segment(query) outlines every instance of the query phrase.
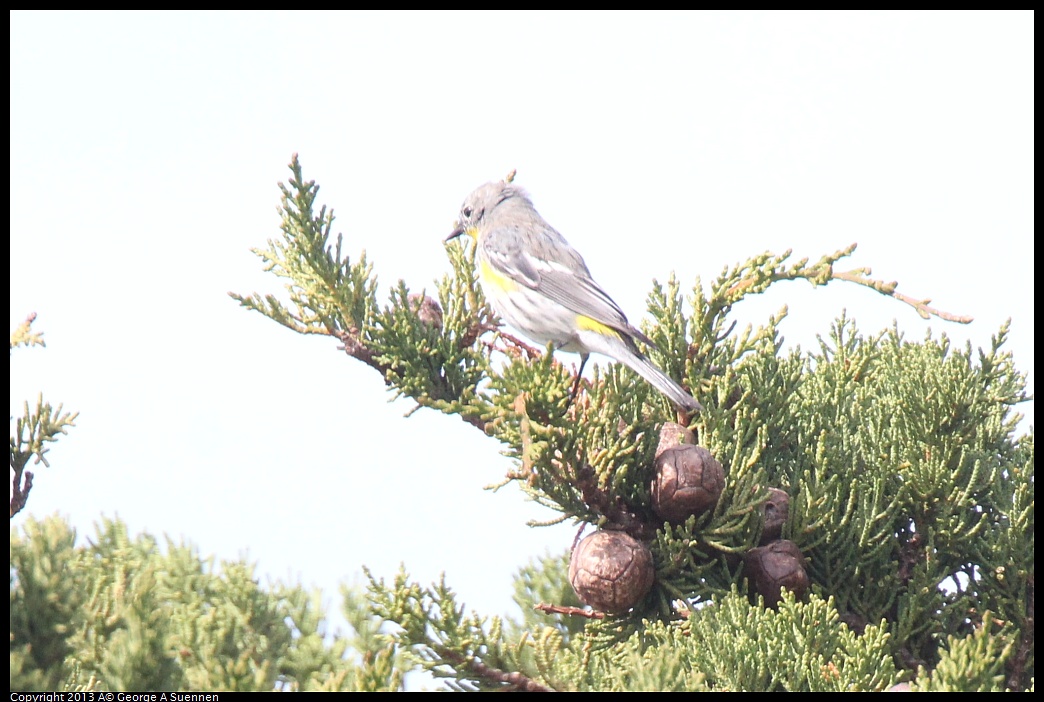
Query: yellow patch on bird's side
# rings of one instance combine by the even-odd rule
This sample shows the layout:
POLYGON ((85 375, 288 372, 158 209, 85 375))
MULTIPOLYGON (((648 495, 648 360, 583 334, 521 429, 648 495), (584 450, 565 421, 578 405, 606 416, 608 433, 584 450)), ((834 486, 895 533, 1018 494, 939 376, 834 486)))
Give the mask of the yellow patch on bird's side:
POLYGON ((613 336, 618 335, 618 332, 612 328, 592 318, 582 315, 578 315, 576 322, 578 327, 582 330, 590 330, 608 336, 613 336))
POLYGON ((518 284, 506 276, 498 272, 487 262, 482 259, 479 269, 479 276, 483 286, 490 286, 497 290, 505 292, 510 292, 518 289, 518 284))

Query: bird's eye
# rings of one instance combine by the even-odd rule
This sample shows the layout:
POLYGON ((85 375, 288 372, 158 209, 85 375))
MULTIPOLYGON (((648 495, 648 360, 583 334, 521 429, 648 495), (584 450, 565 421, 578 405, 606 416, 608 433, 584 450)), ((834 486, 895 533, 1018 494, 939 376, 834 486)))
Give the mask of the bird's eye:
POLYGON ((462 209, 462 213, 465 218, 470 218, 473 212, 472 208, 469 206, 464 206, 462 209))

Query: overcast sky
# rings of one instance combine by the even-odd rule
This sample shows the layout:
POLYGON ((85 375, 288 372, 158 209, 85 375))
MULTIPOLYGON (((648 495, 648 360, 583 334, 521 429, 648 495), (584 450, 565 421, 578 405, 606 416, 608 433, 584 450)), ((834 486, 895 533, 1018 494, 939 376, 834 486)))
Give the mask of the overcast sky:
POLYGON ((495 442, 456 418, 392 401, 378 373, 338 352, 333 339, 299 336, 231 301, 226 292, 280 292, 281 285, 248 250, 278 236, 278 184, 294 151, 334 212, 348 252, 366 250, 382 283, 381 302, 399 277, 418 291, 450 270, 442 246, 466 194, 513 169, 543 215, 583 254, 594 276, 637 324, 653 281, 675 271, 688 287, 765 250, 815 258, 858 241, 852 262, 945 310, 975 317, 971 326, 921 320, 912 309, 855 285, 781 285, 735 310, 740 324, 760 322, 786 303, 792 312, 782 329, 788 345, 809 346, 845 308, 867 335, 896 323, 914 340, 930 329, 979 347, 1012 318, 1011 349, 1033 384, 1033 13, 1026 12, 944 13, 92 13, 16 12, 11 15, 11 329, 34 310, 48 348, 15 351, 11 359, 11 415, 38 392, 81 413, 76 427, 50 452, 51 469, 40 467, 25 516, 61 512, 86 536, 101 515, 123 517, 132 529, 193 541, 204 555, 257 560, 260 574, 320 586, 338 608, 337 585, 368 567, 389 578, 401 562, 423 582, 444 571, 464 602, 486 614, 509 613, 511 575, 530 557, 569 547, 576 528, 531 529, 525 520, 552 518, 511 486, 495 494, 482 490, 512 467, 495 442))

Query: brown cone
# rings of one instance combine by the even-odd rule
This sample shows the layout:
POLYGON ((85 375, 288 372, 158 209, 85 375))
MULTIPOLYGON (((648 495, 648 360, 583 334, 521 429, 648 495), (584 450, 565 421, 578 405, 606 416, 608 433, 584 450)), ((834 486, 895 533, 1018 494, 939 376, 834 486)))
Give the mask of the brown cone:
POLYGON ((597 610, 612 613, 624 613, 640 602, 651 589, 655 575, 651 552, 644 544, 625 533, 613 531, 597 531, 584 538, 572 553, 569 570, 569 578, 575 592, 582 601, 597 610))

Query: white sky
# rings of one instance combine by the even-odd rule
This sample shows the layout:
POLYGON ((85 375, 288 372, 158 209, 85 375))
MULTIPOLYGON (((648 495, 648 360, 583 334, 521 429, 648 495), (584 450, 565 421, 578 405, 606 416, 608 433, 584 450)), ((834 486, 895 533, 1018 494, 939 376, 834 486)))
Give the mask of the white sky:
POLYGON ((896 323, 915 340, 930 328, 982 347, 1009 316, 1013 318, 1010 348, 1033 383, 1033 13, 941 13, 273 13, 16 13, 11 14, 11 329, 34 310, 49 347, 15 352, 11 359, 11 415, 38 392, 81 413, 77 427, 50 452, 51 468, 39 467, 27 513, 67 515, 84 537, 101 515, 120 515, 131 528, 193 541, 204 555, 257 559, 260 573, 320 586, 338 609, 337 585, 366 566, 389 578, 401 562, 423 582, 444 571, 465 602, 487 615, 510 612, 510 577, 529 557, 569 547, 576 528, 530 529, 525 520, 551 518, 511 487, 494 494, 481 490, 511 467, 495 443, 458 419, 424 410, 405 420, 411 402, 390 403, 380 376, 337 350, 333 339, 302 337, 238 306, 225 292, 279 292, 280 284, 248 250, 278 236, 278 189, 293 151, 335 212, 349 252, 366 249, 386 290, 400 276, 417 291, 450 270, 442 247, 462 200, 475 186, 515 169, 543 215, 583 253, 594 275, 637 324, 652 282, 676 271, 687 286, 766 249, 815 258, 855 241, 861 244, 849 267, 862 266, 946 311, 975 316, 972 326, 922 321, 910 308, 854 285, 784 285, 736 310, 741 322, 757 322, 787 303, 786 342, 808 347, 845 307, 866 335, 896 323))

